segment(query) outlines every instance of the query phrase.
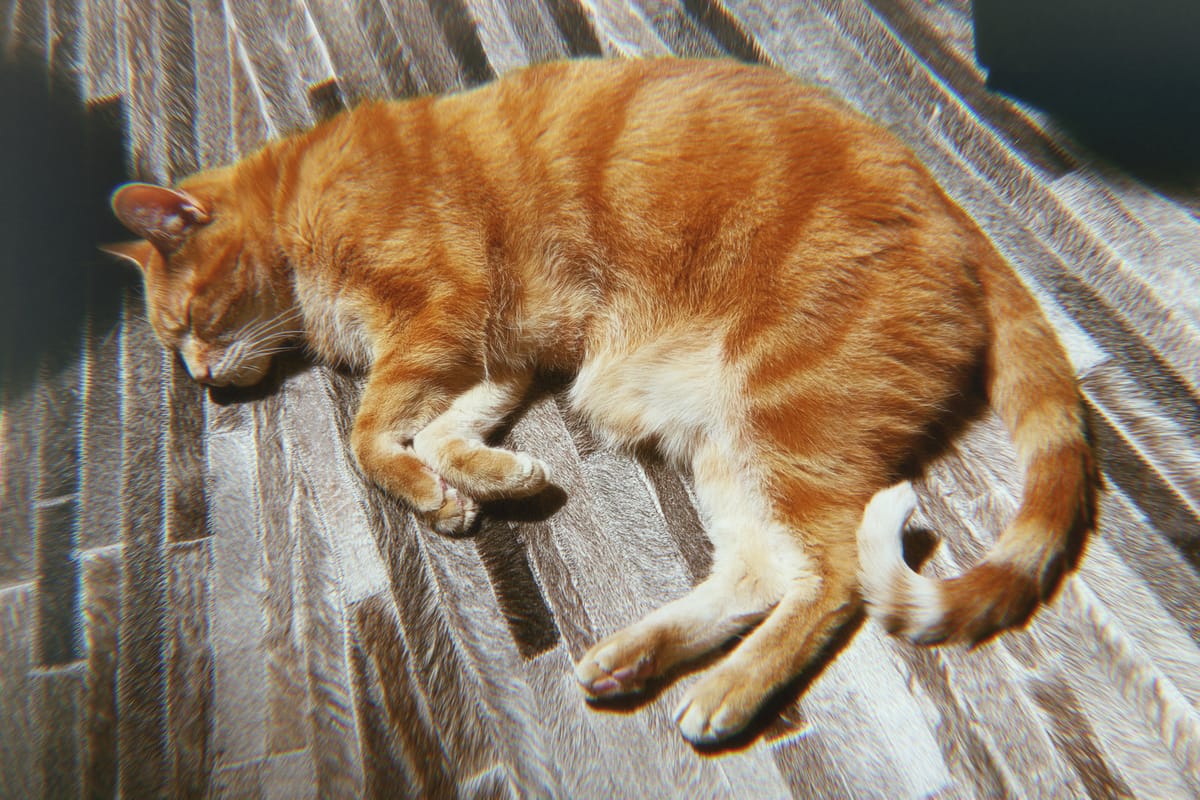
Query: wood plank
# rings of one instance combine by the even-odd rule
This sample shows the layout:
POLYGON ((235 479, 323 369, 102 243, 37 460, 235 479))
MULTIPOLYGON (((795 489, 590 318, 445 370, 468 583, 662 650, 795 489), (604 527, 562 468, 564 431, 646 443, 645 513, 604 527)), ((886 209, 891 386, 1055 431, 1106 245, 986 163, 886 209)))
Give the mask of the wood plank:
POLYGON ((16 15, 19 4, 14 0, 8 0, 0 9, 0 49, 6 57, 10 57, 15 44, 16 28, 16 15))
POLYGON ((83 97, 86 91, 86 82, 83 77, 84 57, 84 34, 79 23, 87 0, 47 0, 47 22, 48 40, 53 43, 50 49, 48 68, 51 84, 65 95, 78 98, 83 97))
POLYGON ((93 318, 89 317, 84 346, 79 427, 81 431, 78 469, 80 502, 77 547, 81 552, 117 544, 121 541, 120 514, 120 482, 112 479, 121 473, 122 446, 121 442, 123 421, 120 382, 113 379, 120 353, 121 326, 118 318, 102 330, 97 330, 93 318))
POLYGON ((316 760, 317 781, 323 796, 357 795, 388 774, 395 768, 388 749, 375 738, 383 733, 370 702, 362 700, 364 673, 358 672, 358 690, 354 686, 346 656, 344 604, 350 605, 388 590, 389 579, 354 487, 356 480, 337 427, 326 369, 308 369, 289 379, 284 387, 283 436, 293 459, 291 472, 296 482, 291 502, 293 520, 299 539, 300 576, 297 584, 303 587, 303 631, 309 698, 312 708, 310 736, 316 760))
POLYGON ((712 33, 698 24, 696 17, 689 14, 680 0, 633 0, 633 4, 637 6, 650 25, 656 30, 659 36, 675 56, 708 58, 726 55, 726 51, 718 44, 712 33))
POLYGON ((641 464, 645 477, 653 491, 653 496, 659 512, 664 518, 668 532, 683 558, 692 583, 697 583, 707 577, 712 567, 712 544, 705 531, 691 494, 680 475, 668 465, 658 459, 642 459, 641 464))
POLYGON ((520 42, 529 63, 539 63, 564 58, 572 51, 550 7, 539 0, 493 0, 505 7, 512 24, 512 29, 520 42))
POLYGON ((475 27, 477 40, 491 72, 500 75, 529 64, 530 58, 510 10, 502 0, 466 0, 462 13, 463 18, 470 21, 475 27))
POLYGON ((319 38, 321 45, 331 64, 341 93, 347 105, 352 107, 365 100, 385 98, 389 93, 389 87, 377 58, 355 16, 346 12, 345 4, 331 0, 307 0, 306 5, 314 26, 314 36, 319 38))
MULTIPOLYGON (((1165 485, 1166 492, 1177 497, 1176 503, 1182 506, 1177 513, 1200 524, 1200 416, 1191 417, 1186 406, 1166 407, 1143 394, 1138 381, 1114 362, 1110 360, 1089 371, 1081 380, 1083 391, 1100 413, 1099 427, 1110 426, 1134 451, 1137 460, 1152 469, 1154 481, 1165 485)), ((1171 526, 1159 526, 1170 535, 1171 526)))
POLYGON ((171 175, 168 163, 168 127, 162 123, 164 115, 163 105, 165 92, 161 86, 162 71, 153 67, 161 62, 161 23, 156 4, 121 3, 119 7, 120 22, 123 31, 122 40, 127 44, 125 50, 128 99, 127 129, 129 164, 129 173, 143 180, 161 183, 169 181, 171 175))
POLYGON ((458 792, 461 797, 473 800, 510 800, 518 796, 509 776, 502 767, 496 767, 471 777, 459 783, 458 792))
POLYGON ((69 667, 37 672, 30 679, 29 709, 36 725, 35 734, 37 751, 34 780, 29 787, 32 795, 47 798, 78 797, 81 790, 80 780, 83 755, 82 731, 84 671, 79 664, 69 667))
POLYGON ((261 600, 264 623, 264 639, 267 673, 267 753, 276 754, 298 749, 306 745, 307 684, 304 674, 299 632, 295 568, 297 544, 293 518, 289 512, 295 474, 281 429, 283 398, 275 393, 253 407, 256 446, 258 505, 264 512, 260 515, 264 590, 261 600))
POLYGON ((309 105, 307 93, 308 85, 332 79, 332 69, 311 39, 305 35, 307 11, 291 0, 271 0, 267 3, 234 0, 227 5, 231 18, 231 29, 240 53, 244 54, 244 68, 258 95, 262 97, 265 115, 271 123, 272 137, 310 128, 315 120, 309 105))
POLYGON ((1200 716, 1174 685, 1147 656, 1140 646, 1094 597, 1083 581, 1075 577, 1064 588, 1058 606, 1064 613, 1063 628, 1052 625, 1032 626, 1029 633, 1045 650, 1057 650, 1056 662, 1062 666, 1062 678, 1077 699, 1076 707, 1097 733, 1094 748, 1104 754, 1109 773, 1117 775, 1140 796, 1194 796, 1200 789, 1200 716), (1096 684, 1112 683, 1112 692, 1095 693, 1096 684), (1079 647, 1081 639, 1090 646, 1079 647))
POLYGON ((764 51, 761 36, 756 36, 752 27, 746 25, 740 15, 732 12, 727 3, 716 0, 682 0, 684 8, 700 27, 708 31, 725 52, 737 59, 749 63, 765 63, 770 56, 764 51))
POLYGON ((241 424, 217 430, 210 424, 208 455, 210 522, 212 533, 211 633, 214 656, 214 696, 212 745, 216 754, 215 771, 228 766, 261 760, 266 754, 268 720, 265 624, 261 602, 265 589, 262 558, 261 517, 257 495, 257 460, 256 445, 249 408, 239 407, 241 424))
POLYGON ((624 57, 663 56, 669 54, 669 49, 635 5, 613 0, 581 0, 580 4, 588 13, 606 56, 624 57))
POLYGON ((0 738, 0 795, 7 797, 20 797, 35 785, 36 749, 36 718, 31 712, 33 688, 30 672, 33 667, 33 621, 35 597, 32 583, 0 589, 0 730, 3 734, 0 738))
POLYGON ((88 798, 115 797, 117 792, 118 756, 117 650, 120 615, 122 572, 120 552, 117 546, 81 553, 84 633, 87 652, 86 680, 82 725, 85 744, 81 794, 88 798))
MULTIPOLYGON (((232 152, 235 158, 247 155, 263 146, 266 142, 278 134, 277 122, 272 117, 273 111, 267 98, 255 79, 252 65, 243 42, 230 32, 232 93, 231 94, 233 139, 232 152)), ((295 115, 303 117, 306 113, 297 111, 295 115)))
MULTIPOLYGON (((351 13, 347 15, 352 19, 366 44, 365 52, 370 53, 378 67, 384 83, 384 96, 391 98, 414 95, 418 91, 416 81, 410 70, 410 61, 389 17, 380 4, 364 0, 352 0, 349 9, 351 13)), ((346 14, 346 7, 338 2, 336 13, 346 14)), ((314 4, 322 4, 331 0, 314 0, 314 4)))
MULTIPOLYGON (((346 561, 339 561, 329 542, 345 537, 345 525, 335 534, 324 521, 331 517, 307 474, 301 471, 292 501, 292 517, 297 530, 300 566, 299 589, 304 611, 302 629, 306 676, 309 699, 309 746, 314 755, 315 783, 320 797, 362 796, 364 784, 363 754, 356 743, 364 722, 355 716, 355 696, 350 676, 348 631, 341 594, 348 582, 345 577, 346 561)), ((342 515, 332 518, 346 520, 342 515)))
POLYGON ((412 655, 402 634, 396 609, 391 599, 385 594, 367 598, 353 606, 351 634, 354 648, 356 692, 362 699, 376 698, 375 708, 360 707, 359 718, 363 728, 366 776, 365 795, 382 796, 392 792, 414 796, 452 796, 454 789, 454 768, 459 765, 447 751, 431 715, 435 712, 424 699, 424 693, 414 682, 412 655))
POLYGON ((603 54, 601 43, 596 31, 594 22, 586 10, 570 0, 541 0, 563 39, 567 49, 566 54, 571 57, 595 57, 603 54))
POLYGON ((985 88, 982 75, 972 61, 964 59, 939 32, 928 28, 919 17, 918 5, 904 0, 869 0, 870 5, 891 31, 927 65, 929 70, 946 82, 954 94, 979 114, 983 121, 1031 164, 1051 178, 1057 178, 1075 168, 1075 161, 1055 143, 1037 126, 1018 112, 1011 101, 985 88))
POLYGON ((213 654, 209 613, 212 561, 212 542, 203 540, 171 544, 167 551, 168 570, 165 662, 167 674, 167 731, 171 761, 170 785, 172 794, 177 797, 199 798, 208 796, 215 755, 211 746, 213 723, 213 654))
POLYGON ((49 56, 48 25, 49 5, 48 0, 13 0, 15 8, 12 14, 12 24, 9 42, 9 54, 28 58, 31 62, 42 61, 49 56))
POLYGON ((290 752, 275 754, 264 760, 262 778, 264 786, 264 795, 267 800, 306 800, 319 797, 313 777, 313 753, 306 748, 290 752))
POLYGON ((1106 544, 1111 547, 1127 568, 1133 570, 1164 611, 1194 642, 1200 643, 1200 609, 1194 601, 1200 586, 1200 575, 1195 568, 1166 537, 1160 534, 1154 521, 1146 516, 1118 484, 1109 488, 1102 497, 1100 509, 1101 533, 1106 544), (1171 580, 1163 581, 1162 575, 1171 575, 1171 580))
POLYGON ((37 445, 35 416, 37 395, 32 389, 17 396, 10 395, 8 386, 2 388, 0 411, 0 461, 3 471, 0 475, 0 531, 4 532, 0 537, 0 587, 26 582, 35 577, 33 499, 36 477, 36 449, 37 445))
POLYGON ((534 574, 518 527, 504 521, 485 517, 479 524, 474 536, 480 560, 487 572, 488 580, 515 643, 523 658, 532 658, 556 646, 559 641, 559 632, 543 595, 543 591, 534 574))
POLYGON ((164 433, 165 460, 164 519, 167 541, 171 543, 192 541, 209 536, 206 509, 205 403, 206 393, 204 388, 191 379, 178 358, 170 357, 170 370, 166 378, 166 429, 164 433))
POLYGON ((167 580, 163 510, 164 380, 172 365, 132 303, 126 303, 120 359, 121 415, 125 428, 120 478, 122 547, 124 566, 122 572, 117 683, 119 762, 119 791, 124 796, 148 796, 164 793, 168 784, 166 674, 163 667, 167 580))
POLYGON ((890 648, 890 644, 876 629, 862 630, 806 689, 799 702, 807 728, 805 736, 817 740, 835 762, 837 767, 827 766, 823 772, 836 772, 836 777, 824 779, 833 787, 844 783, 851 797, 869 797, 880 787, 887 787, 899 797, 926 797, 944 788, 952 780, 941 750, 927 721, 927 710, 908 689, 909 676, 890 648))
POLYGON ((394 3, 382 5, 384 17, 401 50, 408 78, 414 94, 431 94, 463 88, 466 84, 463 68, 443 37, 442 31, 432 14, 429 5, 416 0, 398 0, 394 3))
POLYGON ((491 80, 496 76, 480 38, 480 25, 472 16, 467 0, 445 0, 441 2, 429 4, 429 8, 447 46, 457 61, 462 73, 464 84, 468 86, 477 85, 491 80))
POLYGON ((81 364, 73 357, 54 374, 44 365, 36 384, 37 401, 34 422, 37 437, 36 462, 37 473, 33 500, 34 522, 34 551, 37 575, 37 601, 35 656, 42 666, 65 665, 79 659, 81 648, 74 630, 78 607, 78 564, 73 557, 79 514, 79 484, 78 471, 80 422, 81 364))
POLYGON ((84 88, 84 100, 89 103, 99 103, 114 99, 125 92, 127 80, 124 41, 118 8, 119 0, 86 0, 82 17, 84 61, 82 68, 82 77, 84 88))
POLYGON ((201 169, 230 164, 238 155, 234 118, 234 76, 233 47, 224 0, 194 0, 191 4, 195 57, 197 63, 203 67, 196 71, 195 94, 195 133, 197 166, 201 169))

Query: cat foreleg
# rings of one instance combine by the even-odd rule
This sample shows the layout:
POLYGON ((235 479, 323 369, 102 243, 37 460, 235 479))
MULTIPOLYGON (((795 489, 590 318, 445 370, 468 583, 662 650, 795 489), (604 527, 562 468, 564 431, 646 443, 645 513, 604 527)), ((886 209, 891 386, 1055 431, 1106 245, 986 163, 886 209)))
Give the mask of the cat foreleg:
POLYGON ((531 373, 522 373, 497 377, 488 377, 457 397, 449 408, 416 434, 412 445, 416 454, 452 485, 471 496, 480 499, 529 496, 542 490, 549 481, 549 468, 544 462, 526 454, 488 446, 484 438, 501 425, 524 398, 531 379, 531 373))
POLYGON ((478 513, 478 505, 476 501, 447 482, 414 451, 412 444, 417 433, 443 409, 451 404, 453 380, 448 377, 430 376, 407 362, 398 359, 394 361, 382 360, 373 368, 355 418, 351 436, 351 447, 366 477, 406 503, 435 531, 450 534, 462 533, 472 526, 478 513))

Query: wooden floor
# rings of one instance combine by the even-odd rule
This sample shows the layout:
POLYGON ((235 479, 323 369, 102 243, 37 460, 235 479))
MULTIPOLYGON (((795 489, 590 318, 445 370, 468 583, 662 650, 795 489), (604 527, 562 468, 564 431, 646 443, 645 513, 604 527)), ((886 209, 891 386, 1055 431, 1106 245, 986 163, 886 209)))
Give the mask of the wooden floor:
MULTIPOLYGON (((1046 116, 988 93, 974 61, 968 3, 913 0, 631 0, 0 0, 0 42, 6 58, 33 59, 89 113, 103 113, 125 126, 130 175, 160 181, 220 163, 367 97, 408 95, 470 86, 528 62, 576 55, 698 54, 764 61, 828 88, 903 136, 1025 276, 1065 340, 1093 413, 1108 480, 1100 529, 1078 574, 1031 626, 974 650, 913 648, 868 623, 802 694, 791 692, 732 750, 698 753, 679 736, 669 715, 690 675, 630 707, 594 709, 582 702, 570 665, 593 641, 685 591, 707 572, 709 553, 685 476, 599 447, 552 391, 539 395, 506 437, 550 462, 565 493, 559 508, 499 507, 469 539, 435 536, 359 477, 346 453, 346 430, 359 388, 354 379, 296 361, 254 397, 207 397, 154 342, 133 289, 115 312, 89 314, 67 359, 45 359, 29 380, 7 380, 0 402, 0 797, 480 797, 633 798, 1198 797, 1200 784, 1200 190, 1185 183, 1149 185, 1092 156, 1046 116)), ((923 481, 921 523, 945 537, 927 569, 949 574, 978 557, 1015 505, 1020 482, 1006 434, 991 419, 975 426, 923 481)))

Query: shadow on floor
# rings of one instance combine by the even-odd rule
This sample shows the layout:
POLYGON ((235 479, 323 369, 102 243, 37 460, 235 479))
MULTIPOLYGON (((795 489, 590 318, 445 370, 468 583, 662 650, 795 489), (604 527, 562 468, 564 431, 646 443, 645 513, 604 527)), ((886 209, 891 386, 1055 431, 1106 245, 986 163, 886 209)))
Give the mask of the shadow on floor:
POLYGON ((127 179, 123 163, 122 111, 119 99, 84 106, 75 87, 50 80, 43 62, 0 59, 0 236, 4 244, 0 267, 0 388, 16 394, 27 389, 40 366, 51 372, 78 356, 82 326, 90 310, 97 331, 111 326, 118 313, 123 288, 138 285, 137 276, 98 253, 96 243, 126 238, 107 206, 112 187, 127 179))

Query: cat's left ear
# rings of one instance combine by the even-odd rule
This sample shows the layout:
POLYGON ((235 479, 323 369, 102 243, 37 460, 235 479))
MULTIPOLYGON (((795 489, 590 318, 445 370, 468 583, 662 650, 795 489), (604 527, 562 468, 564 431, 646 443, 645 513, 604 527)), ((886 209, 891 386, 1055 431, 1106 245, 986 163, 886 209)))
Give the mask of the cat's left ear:
POLYGON ((112 196, 112 207, 117 218, 131 231, 147 240, 167 256, 180 246, 188 234, 197 226, 205 224, 211 219, 210 211, 198 200, 186 192, 145 183, 129 183, 117 189, 112 196))
POLYGON ((154 246, 149 241, 143 240, 114 243, 99 245, 99 250, 132 264, 144 272, 148 271, 150 261, 155 250, 154 246))

